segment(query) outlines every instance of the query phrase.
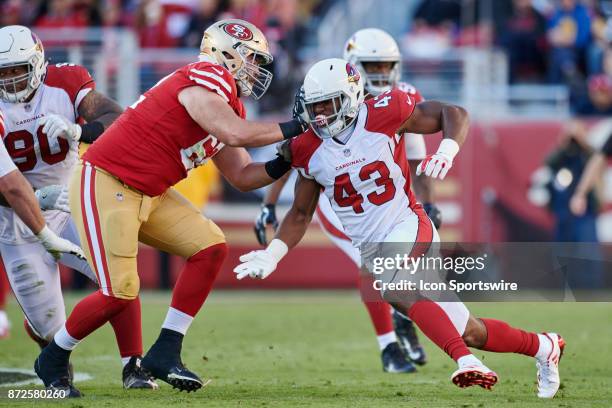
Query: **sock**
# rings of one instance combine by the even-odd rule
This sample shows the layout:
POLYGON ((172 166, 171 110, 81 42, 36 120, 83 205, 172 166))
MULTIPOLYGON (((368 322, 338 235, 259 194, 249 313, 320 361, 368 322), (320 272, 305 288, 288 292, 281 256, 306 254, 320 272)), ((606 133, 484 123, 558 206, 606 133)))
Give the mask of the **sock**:
POLYGON ((170 307, 162 327, 171 330, 181 333, 183 335, 185 335, 194 318, 174 308, 170 307))
POLYGON ((454 360, 456 361, 461 357, 466 356, 471 354, 460 334, 442 308, 434 302, 427 300, 421 300, 414 303, 408 310, 408 316, 420 329, 426 336, 454 360))
POLYGON ((528 332, 512 327, 505 322, 499 320, 482 318, 481 321, 485 324, 487 331, 487 340, 482 350, 502 353, 507 352, 522 354, 530 356, 535 356, 538 351, 540 344, 537 334, 528 332))
POLYGON ((540 359, 546 359, 553 349, 553 345, 551 339, 545 335, 541 334, 537 334, 537 336, 539 343, 537 352, 534 355, 535 358, 540 359))
POLYGON ((67 334, 71 337, 77 340, 81 340, 107 322, 136 299, 126 300, 103 295, 100 291, 96 291, 83 299, 77 304, 68 318, 64 326, 67 334))
POLYGON ((397 342, 397 338, 395 333, 394 331, 390 331, 390 332, 381 335, 377 335, 378 344, 381 351, 385 349, 388 345, 392 343, 397 342))
POLYGON ((461 357, 457 359, 457 362, 460 369, 468 366, 483 365, 481 361, 472 354, 470 354, 461 357))
POLYGON ((123 367, 125 367, 129 362, 131 358, 131 356, 127 356, 129 357, 121 357, 122 368, 123 367))
POLYGON ((360 275, 359 282, 359 289, 362 300, 370 316, 371 321, 378 336, 384 335, 395 330, 394 329, 391 311, 391 306, 387 303, 383 301, 379 291, 375 290, 372 285, 373 281, 371 276, 360 275))
POLYGON ((172 296, 171 307, 193 317, 197 314, 206 299, 219 272, 228 251, 226 243, 220 243, 202 250, 189 258, 186 263, 175 285, 172 296))
POLYGON ((141 356, 143 352, 142 339, 141 308, 140 298, 137 298, 132 301, 122 310, 113 317, 109 321, 113 328, 121 357, 127 357, 129 361, 130 356, 141 356))
POLYGON ((79 344, 81 340, 79 340, 71 336, 64 325, 54 336, 53 340, 50 344, 54 342, 54 344, 67 351, 71 351, 79 344))

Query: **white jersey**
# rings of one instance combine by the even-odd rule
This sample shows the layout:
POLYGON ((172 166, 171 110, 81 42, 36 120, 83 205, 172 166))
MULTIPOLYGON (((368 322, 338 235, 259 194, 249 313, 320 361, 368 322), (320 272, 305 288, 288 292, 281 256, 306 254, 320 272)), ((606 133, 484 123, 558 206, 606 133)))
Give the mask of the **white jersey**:
MULTIPOLYGON (((35 189, 54 184, 67 185, 73 167, 78 159, 78 142, 60 138, 52 139, 42 132, 42 128, 37 122, 46 115, 53 114, 61 115, 75 123, 79 120, 78 107, 83 98, 95 87, 95 83, 85 68, 70 64, 49 65, 43 84, 36 91, 31 101, 24 103, 11 103, 0 101, 0 108, 3 118, 2 135, 3 145, 1 150, 5 150, 13 162, 35 189)), ((12 209, 0 206, 0 242, 15 244, 36 241, 36 237, 14 213, 12 209)), ((44 211, 44 215, 48 225, 55 230, 60 230, 69 218, 69 214, 58 211, 44 211)), ((4 172, 6 167, 2 160, 4 151, 0 151, 0 166, 4 172)))
POLYGON ((406 156, 405 141, 411 134, 396 135, 397 128, 413 113, 415 105, 414 96, 395 89, 365 102, 361 107, 352 134, 344 145, 333 139, 322 140, 310 130, 296 138, 291 144, 293 163, 303 177, 313 179, 323 187, 323 194, 329 199, 331 207, 340 220, 344 231, 356 247, 365 242, 382 241, 395 225, 414 217, 415 213, 419 218, 427 216, 410 189, 410 174, 406 156))

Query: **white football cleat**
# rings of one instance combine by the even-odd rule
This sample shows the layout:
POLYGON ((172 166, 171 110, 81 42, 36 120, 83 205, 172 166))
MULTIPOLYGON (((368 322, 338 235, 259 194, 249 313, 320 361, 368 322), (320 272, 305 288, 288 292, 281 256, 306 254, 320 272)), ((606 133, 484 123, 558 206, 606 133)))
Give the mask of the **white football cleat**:
POLYGON ((477 385, 488 390, 491 390, 498 380, 497 374, 485 366, 481 364, 479 365, 470 365, 459 369, 454 372, 451 377, 451 381, 460 388, 466 388, 472 386, 477 385))
POLYGON ((565 342, 561 336, 555 333, 544 333, 543 336, 547 338, 552 344, 552 349, 545 358, 536 358, 538 389, 538 397, 543 398, 553 398, 557 392, 560 385, 559 366, 559 362, 563 354, 565 342))
POLYGON ((11 326, 5 311, 4 310, 0 310, 0 339, 7 338, 9 337, 10 333, 10 328, 11 326))

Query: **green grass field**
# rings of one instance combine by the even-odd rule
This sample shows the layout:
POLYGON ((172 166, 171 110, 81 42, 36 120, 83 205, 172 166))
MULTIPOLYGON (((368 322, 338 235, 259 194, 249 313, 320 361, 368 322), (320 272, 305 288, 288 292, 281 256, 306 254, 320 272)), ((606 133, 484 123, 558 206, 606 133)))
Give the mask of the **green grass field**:
MULTIPOLYGON (((187 365, 202 376, 213 380, 204 390, 191 394, 179 393, 162 382, 160 390, 151 392, 126 391, 121 388, 121 367, 111 328, 105 327, 82 343, 72 356, 76 371, 90 374, 94 379, 76 384, 86 396, 79 401, 16 401, 6 399, 7 387, 0 386, 0 406, 22 406, 117 407, 224 406, 267 407, 310 406, 345 407, 612 407, 612 304, 563 303, 470 304, 475 315, 500 318, 529 330, 556 330, 563 334, 568 344, 561 366, 562 388, 554 400, 542 401, 535 396, 535 365, 532 359, 520 356, 476 352, 500 377, 500 382, 491 393, 479 388, 459 389, 450 383, 449 376, 456 367, 452 361, 425 339, 431 361, 416 374, 393 375, 382 373, 377 345, 366 313, 355 292, 217 292, 212 295, 188 334, 184 347, 183 357, 187 365)), ((10 339, 0 341, 0 366, 30 369, 38 349, 20 329, 20 311, 13 300, 7 308, 14 325, 10 339)), ((169 295, 148 293, 142 296, 145 349, 154 341, 166 311, 169 295)), ((70 308, 79 297, 72 295, 67 300, 70 308)))

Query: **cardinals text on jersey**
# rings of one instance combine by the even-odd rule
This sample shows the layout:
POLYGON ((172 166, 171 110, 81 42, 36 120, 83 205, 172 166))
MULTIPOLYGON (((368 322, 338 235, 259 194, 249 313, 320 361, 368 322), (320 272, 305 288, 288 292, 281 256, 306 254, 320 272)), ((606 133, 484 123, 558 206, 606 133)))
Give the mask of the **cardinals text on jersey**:
POLYGON ((103 137, 90 147, 83 157, 85 161, 112 174, 128 185, 149 196, 158 196, 182 179, 186 177, 188 170, 204 163, 218 152, 223 146, 214 136, 207 133, 191 118, 186 110, 179 102, 178 95, 182 89, 193 86, 200 86, 217 94, 227 102, 239 116, 245 118, 245 111, 239 96, 234 79, 226 69, 217 64, 209 62, 197 62, 181 68, 166 77, 143 95, 117 119, 105 133, 103 137))

